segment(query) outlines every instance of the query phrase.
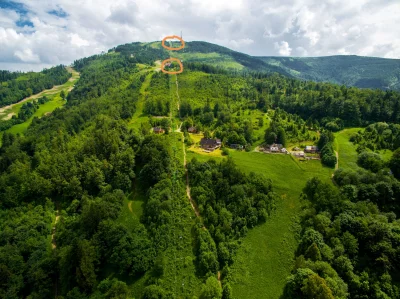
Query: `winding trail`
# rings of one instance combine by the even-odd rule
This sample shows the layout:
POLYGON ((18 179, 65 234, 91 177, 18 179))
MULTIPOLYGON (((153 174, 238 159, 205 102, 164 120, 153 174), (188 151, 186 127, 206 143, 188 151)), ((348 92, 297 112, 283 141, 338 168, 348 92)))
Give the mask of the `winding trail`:
MULTIPOLYGON (((335 165, 335 172, 339 167, 339 155, 338 151, 334 151, 335 153, 336 159, 337 161, 335 165)), ((335 183, 336 187, 337 185, 333 178, 334 178, 334 173, 332 173, 331 178, 334 185, 335 183)))
MULTIPOLYGON (((47 94, 54 94, 60 92, 63 88, 65 84, 65 83, 61 85, 58 85, 54 86, 50 89, 46 89, 36 94, 30 96, 16 103, 5 106, 0 108, 0 114, 5 113, 7 109, 8 110, 12 109, 15 106, 22 103, 32 100, 40 98, 42 95, 47 94)), ((81 75, 77 72, 71 67, 66 67, 67 71, 72 74, 72 77, 66 82, 71 82, 77 80, 77 78, 81 75)), ((70 91, 73 89, 73 86, 72 86, 67 90, 70 91)))
POLYGON ((198 218, 201 218, 200 213, 197 206, 193 200, 191 196, 189 181, 187 165, 186 154, 185 146, 184 141, 184 137, 182 132, 181 131, 182 137, 183 150, 184 158, 184 164, 186 179, 186 193, 193 210, 198 218))
MULTIPOLYGON (((188 172, 187 165, 186 152, 184 140, 184 135, 181 129, 183 123, 181 123, 177 129, 176 132, 180 132, 182 136, 181 141, 182 139, 182 144, 184 160, 184 164, 186 180, 186 193, 193 210, 195 213, 196 217, 201 218, 200 213, 196 204, 193 200, 191 196, 191 195, 188 172)), ((175 75, 176 77, 176 82, 175 80, 176 86, 176 93, 178 101, 177 104, 178 112, 180 108, 179 86, 177 75, 175 75)))
MULTIPOLYGON (((189 200, 191 206, 197 218, 201 220, 201 216, 198 208, 191 196, 191 192, 190 188, 188 172, 186 154, 186 150, 184 140, 184 134, 181 130, 181 129, 183 122, 180 124, 176 131, 177 132, 181 133, 182 137, 181 139, 182 141, 182 145, 184 161, 184 165, 186 180, 186 193, 189 200)), ((176 74, 176 93, 178 101, 177 104, 178 111, 180 110, 180 106, 179 87, 178 78, 176 74)), ((217 273, 217 278, 220 288, 222 288, 221 276, 221 272, 219 270, 217 273)), ((203 229, 206 230, 208 229, 206 228, 203 223, 203 229)))

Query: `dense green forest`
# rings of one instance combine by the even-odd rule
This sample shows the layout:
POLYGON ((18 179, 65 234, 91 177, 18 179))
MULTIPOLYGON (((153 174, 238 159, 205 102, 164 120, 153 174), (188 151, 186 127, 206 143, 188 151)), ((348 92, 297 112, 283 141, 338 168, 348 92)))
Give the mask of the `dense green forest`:
MULTIPOLYGON (((320 146, 323 164, 333 168, 336 163, 333 131, 352 126, 366 126, 351 139, 360 147, 357 170, 338 169, 333 176, 334 184, 316 178, 304 183, 303 195, 299 199, 304 207, 299 224, 301 228, 294 266, 281 298, 399 298, 399 230, 397 217, 400 194, 400 151, 397 145, 398 130, 395 124, 400 118, 400 94, 393 91, 365 90, 326 83, 307 82, 270 73, 230 71, 198 62, 185 64, 185 71, 177 77, 157 72, 155 61, 169 56, 164 50, 139 43, 120 46, 106 53, 75 61, 74 66, 81 74, 64 107, 43 118, 35 118, 23 136, 3 132, 0 157, 0 298, 7 298, 203 298, 233 298, 231 269, 237 251, 247 234, 269 220, 283 194, 278 194, 268 172, 264 176, 244 172, 230 156, 218 160, 192 159, 185 165, 185 143, 190 139, 187 129, 195 125, 205 136, 221 138, 223 145, 241 143, 249 152, 255 144, 278 142, 285 144, 307 141, 320 146), (384 149, 396 150, 389 161, 380 161, 371 150, 384 149), (140 203, 141 211, 135 222, 124 216, 130 209, 129 203, 140 203), (162 126, 166 134, 152 134, 151 126, 162 126), (136 112, 146 119, 137 126, 136 112), (182 123, 181 131, 175 129, 182 123)), ((45 98, 26 104, 12 121, 27 119, 45 98)))
POLYGON ((400 125, 393 123, 387 123, 380 122, 369 125, 364 130, 359 132, 351 136, 349 140, 358 145, 357 151, 361 151, 367 148, 371 150, 379 149, 388 149, 395 150, 400 147, 400 125))
POLYGON ((0 83, 0 106, 3 106, 15 103, 25 98, 38 93, 46 89, 49 89, 56 85, 64 84, 71 76, 64 66, 60 65, 49 69, 45 69, 39 73, 10 73, 2 71, 0 83))
POLYGON ((301 224, 302 230, 300 243, 296 253, 297 257, 293 274, 288 280, 284 293, 284 298, 315 298, 317 293, 319 298, 399 298, 398 276, 399 272, 399 223, 395 216, 398 211, 398 205, 400 186, 398 181, 383 173, 375 175, 367 171, 337 170, 334 178, 340 188, 324 183, 316 178, 308 182, 304 190, 304 202, 306 206, 303 212, 301 224))

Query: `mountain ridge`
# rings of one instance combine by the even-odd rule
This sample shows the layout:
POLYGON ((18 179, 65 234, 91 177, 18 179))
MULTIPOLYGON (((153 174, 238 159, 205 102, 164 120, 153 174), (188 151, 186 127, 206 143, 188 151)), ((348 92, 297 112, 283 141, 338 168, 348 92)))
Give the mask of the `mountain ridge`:
MULTIPOLYGON (((200 41, 185 42, 186 46, 183 50, 171 53, 176 57, 188 62, 200 62, 238 71, 246 70, 250 71, 271 72, 276 72, 286 76, 304 80, 308 80, 320 82, 327 82, 341 85, 352 86, 362 88, 376 88, 384 90, 400 90, 400 59, 386 58, 352 55, 334 55, 314 57, 268 56, 254 56, 233 50, 229 48, 208 42, 200 41)), ((147 43, 140 43, 142 47, 148 47, 164 51, 159 41, 147 43)))

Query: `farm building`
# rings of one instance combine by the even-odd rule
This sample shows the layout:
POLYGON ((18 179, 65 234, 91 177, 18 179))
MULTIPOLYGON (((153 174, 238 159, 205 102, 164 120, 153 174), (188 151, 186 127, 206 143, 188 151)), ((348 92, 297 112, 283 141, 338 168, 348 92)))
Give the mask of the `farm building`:
POLYGON ((190 127, 189 127, 187 131, 190 133, 197 133, 197 128, 193 126, 192 126, 190 127))
POLYGON ((307 153, 314 153, 318 152, 318 147, 316 146, 306 146, 304 151, 307 153))
POLYGON ((288 154, 288 150, 286 148, 282 148, 280 151, 282 152, 280 153, 283 153, 288 154))
POLYGON ((272 152, 280 152, 282 150, 283 146, 282 144, 273 144, 269 146, 269 151, 272 152))
POLYGON ((221 145, 221 140, 219 139, 203 138, 200 140, 200 144, 201 148, 205 149, 206 150, 210 150, 212 151, 220 147, 221 145))
POLYGON ((293 152, 292 154, 297 157, 304 158, 305 157, 305 153, 302 151, 298 152, 293 152))
POLYGON ((154 133, 157 134, 161 134, 165 132, 165 130, 159 127, 154 127, 153 130, 154 133))

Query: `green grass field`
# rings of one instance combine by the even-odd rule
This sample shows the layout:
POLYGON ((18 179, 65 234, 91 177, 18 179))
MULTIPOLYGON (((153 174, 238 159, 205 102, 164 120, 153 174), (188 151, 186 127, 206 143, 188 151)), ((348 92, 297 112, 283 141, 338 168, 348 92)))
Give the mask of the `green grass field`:
POLYGON ((184 61, 197 62, 212 64, 213 66, 220 67, 237 70, 245 69, 243 65, 235 61, 232 57, 214 52, 210 53, 197 53, 189 52, 191 53, 179 52, 175 52, 173 57, 176 57, 184 61))
POLYGON ((131 120, 128 125, 131 128, 139 129, 141 125, 141 123, 147 122, 149 119, 148 115, 143 114, 143 109, 146 97, 147 93, 148 94, 147 90, 150 84, 151 78, 153 74, 151 71, 150 73, 148 73, 145 79, 140 88, 140 93, 138 101, 136 105, 136 109, 134 114, 131 120))
MULTIPOLYGON (((335 133, 335 149, 339 154, 339 168, 356 169, 360 167, 357 164, 357 158, 358 154, 356 150, 357 145, 355 145, 349 140, 350 136, 356 133, 360 130, 363 130, 363 128, 349 128, 335 133)), ((375 152, 380 154, 383 160, 387 161, 391 158, 392 154, 392 150, 380 150, 375 152)))
POLYGON ((24 133, 32 122, 34 117, 41 117, 47 113, 51 113, 53 111, 57 108, 62 107, 66 102, 66 100, 62 100, 62 98, 58 95, 53 97, 50 101, 44 104, 40 105, 36 112, 28 120, 23 123, 15 125, 9 129, 8 128, 7 132, 15 134, 19 133, 22 134, 24 133))
POLYGON ((282 292, 287 278, 293 266, 294 253, 297 247, 297 236, 299 228, 297 224, 297 218, 301 207, 299 196, 307 180, 315 176, 329 181, 333 170, 322 166, 320 161, 314 160, 302 162, 288 155, 275 154, 251 153, 231 151, 231 155, 238 166, 245 172, 255 172, 271 179, 276 191, 279 195, 275 211, 265 223, 249 231, 238 252, 232 269, 233 275, 233 289, 235 298, 260 298, 261 293, 263 298, 279 298, 282 292))
POLYGON ((363 128, 349 128, 351 129, 346 129, 335 133, 335 149, 339 155, 339 168, 347 168, 354 169, 358 168, 357 161, 357 157, 358 153, 356 151, 356 147, 353 143, 349 141, 349 137, 363 128))

